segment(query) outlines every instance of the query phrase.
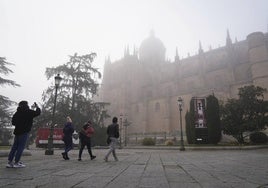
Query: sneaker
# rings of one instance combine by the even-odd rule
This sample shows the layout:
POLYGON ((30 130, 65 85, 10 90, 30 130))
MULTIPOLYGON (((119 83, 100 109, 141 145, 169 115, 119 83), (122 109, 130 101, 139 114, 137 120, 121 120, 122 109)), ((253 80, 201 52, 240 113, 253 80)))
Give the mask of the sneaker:
POLYGON ((16 162, 18 163, 14 163, 13 167, 16 168, 23 168, 27 166, 25 165, 21 162, 16 162))
POLYGON ((79 158, 78 157, 78 161, 81 161, 83 159, 79 158))
POLYGON ((96 158, 96 156, 92 156, 91 159, 92 160, 96 158))
POLYGON ((6 168, 13 168, 13 163, 12 162, 8 162, 8 165, 7 163, 6 168))
POLYGON ((105 162, 108 162, 108 158, 106 156, 104 159, 105 162))

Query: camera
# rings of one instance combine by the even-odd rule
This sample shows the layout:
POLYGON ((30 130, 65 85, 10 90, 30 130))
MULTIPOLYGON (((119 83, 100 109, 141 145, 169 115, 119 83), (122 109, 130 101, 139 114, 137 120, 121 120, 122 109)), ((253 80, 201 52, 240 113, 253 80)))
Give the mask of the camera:
POLYGON ((34 104, 30 107, 33 109, 39 106, 37 104, 35 101, 34 104))

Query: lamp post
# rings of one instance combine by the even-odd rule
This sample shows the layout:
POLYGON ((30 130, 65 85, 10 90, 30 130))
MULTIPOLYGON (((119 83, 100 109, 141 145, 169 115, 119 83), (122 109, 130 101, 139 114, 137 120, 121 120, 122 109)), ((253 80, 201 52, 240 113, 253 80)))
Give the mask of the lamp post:
POLYGON ((182 120, 181 113, 182 109, 183 101, 181 97, 179 97, 178 100, 179 109, 180 115, 180 128, 181 132, 180 130, 181 134, 180 149, 180 151, 185 151, 184 142, 183 137, 182 124, 182 120))
POLYGON ((128 135, 127 131, 127 127, 132 123, 128 121, 127 118, 126 118, 123 123, 124 127, 125 127, 124 132, 125 130, 124 134, 124 138, 125 142, 124 140, 124 146, 127 146, 127 133, 128 135))
POLYGON ((120 133, 119 141, 120 143, 120 150, 122 147, 122 132, 123 118, 122 120, 123 116, 124 115, 120 114, 120 129, 119 127, 120 133))
POLYGON ((58 88, 60 84, 60 82, 62 79, 58 73, 57 76, 54 77, 55 81, 55 94, 53 110, 52 115, 52 121, 50 127, 50 133, 48 139, 48 147, 46 151, 45 150, 45 155, 52 155, 54 154, 53 145, 53 141, 54 125, 54 120, 56 105, 57 94, 58 88))

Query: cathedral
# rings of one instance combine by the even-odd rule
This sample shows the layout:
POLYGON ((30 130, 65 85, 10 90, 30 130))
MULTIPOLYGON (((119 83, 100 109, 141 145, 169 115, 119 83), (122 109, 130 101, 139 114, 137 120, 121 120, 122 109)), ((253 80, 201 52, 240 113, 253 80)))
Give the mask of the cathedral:
MULTIPOLYGON (((133 135, 159 134, 164 133, 168 136, 178 136, 180 131, 180 125, 178 99, 180 96, 183 100, 182 117, 182 129, 185 136, 185 114, 189 108, 189 104, 192 97, 204 97, 213 94, 221 101, 225 101, 229 98, 237 98, 238 88, 251 84, 268 89, 268 33, 256 32, 249 34, 245 40, 241 41, 232 41, 227 30, 226 45, 221 47, 204 52, 200 42, 197 54, 180 60, 177 49, 176 51, 174 61, 167 60, 165 54, 166 49, 162 41, 152 33, 141 44, 138 50, 134 49, 131 53, 127 47, 122 58, 112 63, 109 58, 105 61, 102 84, 99 92, 99 96, 101 101, 110 103, 108 110, 109 115, 118 117, 120 126, 122 133, 130 138, 133 135)), ((268 95, 265 93, 265 100, 268 100, 268 95)), ((110 118, 107 123, 111 122, 110 118)))

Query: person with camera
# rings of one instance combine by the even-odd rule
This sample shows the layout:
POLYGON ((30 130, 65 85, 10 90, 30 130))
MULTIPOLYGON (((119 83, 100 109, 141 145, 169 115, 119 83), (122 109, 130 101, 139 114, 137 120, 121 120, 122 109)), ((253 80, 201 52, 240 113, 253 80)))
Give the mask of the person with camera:
POLYGON ((27 140, 29 136, 29 131, 30 133, 33 123, 33 119, 41 114, 41 111, 36 102, 31 106, 35 108, 35 110, 30 109, 27 101, 20 101, 17 110, 13 116, 12 119, 12 123, 15 127, 13 134, 15 135, 13 144, 11 148, 10 152, 8 156, 8 164, 5 166, 8 168, 21 168, 25 167, 25 163, 24 165, 20 160, 26 144, 27 140), (13 163, 13 161, 14 157, 15 159, 13 163))

